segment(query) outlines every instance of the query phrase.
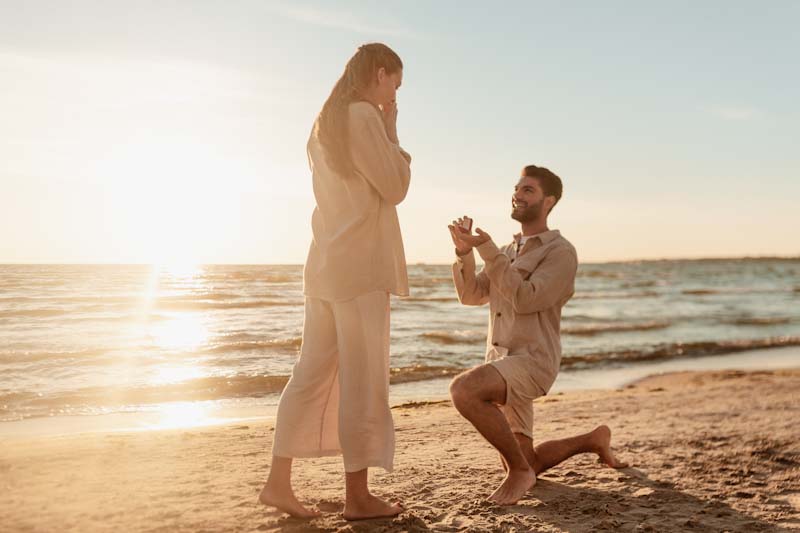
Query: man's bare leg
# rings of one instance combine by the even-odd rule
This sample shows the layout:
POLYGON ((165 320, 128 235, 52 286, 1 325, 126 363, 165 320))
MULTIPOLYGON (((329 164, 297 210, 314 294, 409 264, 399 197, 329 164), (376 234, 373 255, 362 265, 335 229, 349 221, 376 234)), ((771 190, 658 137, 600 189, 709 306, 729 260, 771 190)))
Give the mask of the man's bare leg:
POLYGON ((613 468, 625 468, 629 465, 618 460, 610 449, 611 431, 606 425, 600 425, 591 432, 573 437, 548 441, 542 443, 534 448, 531 439, 521 434, 515 434, 525 456, 537 475, 573 456, 582 453, 594 453, 598 455, 599 461, 613 468))
MULTIPOLYGON (((508 472, 508 463, 507 465, 505 458, 501 455, 503 454, 499 454, 499 455, 504 472, 508 472)), ((530 460, 529 463, 530 465, 530 460)))
POLYGON ((267 481, 260 494, 259 499, 262 504, 274 507, 295 517, 302 518, 311 518, 321 516, 319 512, 305 507, 295 498, 291 484, 291 478, 292 458, 274 456, 267 481))
POLYGON ((346 520, 359 520, 373 518, 393 517, 404 511, 403 507, 398 504, 390 504, 370 493, 368 487, 368 468, 355 472, 346 472, 346 498, 343 516, 346 520))
POLYGON ((453 403, 459 413, 472 423, 485 439, 499 451, 508 467, 505 478, 500 487, 488 498, 498 504, 507 505, 516 503, 536 483, 536 475, 523 454, 505 417, 495 404, 505 404, 506 383, 497 370, 490 365, 481 365, 456 377, 451 384, 450 391, 453 403))

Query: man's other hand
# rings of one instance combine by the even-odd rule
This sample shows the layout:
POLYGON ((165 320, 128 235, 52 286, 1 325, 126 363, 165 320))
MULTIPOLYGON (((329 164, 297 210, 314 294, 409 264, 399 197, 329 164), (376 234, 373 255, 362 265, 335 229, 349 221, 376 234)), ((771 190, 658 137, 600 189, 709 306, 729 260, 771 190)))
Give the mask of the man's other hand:
POLYGON ((480 228, 476 228, 477 235, 473 235, 461 226, 462 219, 452 221, 454 222, 448 226, 453 242, 456 247, 456 251, 459 255, 463 255, 471 251, 473 247, 480 246, 491 239, 490 235, 480 228))

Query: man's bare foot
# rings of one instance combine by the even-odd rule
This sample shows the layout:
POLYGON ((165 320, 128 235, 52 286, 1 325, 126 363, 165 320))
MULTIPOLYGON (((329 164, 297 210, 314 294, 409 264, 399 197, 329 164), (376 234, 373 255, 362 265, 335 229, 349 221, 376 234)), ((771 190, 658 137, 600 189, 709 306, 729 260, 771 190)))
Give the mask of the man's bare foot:
POLYGON ((500 505, 511 505, 517 503, 525 494, 529 490, 536 484, 536 473, 530 468, 523 470, 510 470, 507 474, 503 482, 488 499, 500 505))
POLYGON ((595 447, 595 451, 599 457, 599 462, 603 463, 613 468, 627 468, 628 464, 618 460, 614 455, 610 447, 611 435, 610 429, 605 425, 601 425, 592 431, 592 440, 595 447))
POLYGON ((382 518, 393 517, 403 512, 405 510, 399 503, 391 504, 369 493, 365 498, 353 499, 346 501, 342 516, 348 521, 369 519, 374 518, 382 518))
POLYGON ((296 498, 290 486, 288 487, 279 489, 266 484, 263 488, 259 496, 259 500, 262 504, 273 507, 290 515, 297 518, 314 518, 322 515, 319 511, 309 509, 303 506, 296 498))

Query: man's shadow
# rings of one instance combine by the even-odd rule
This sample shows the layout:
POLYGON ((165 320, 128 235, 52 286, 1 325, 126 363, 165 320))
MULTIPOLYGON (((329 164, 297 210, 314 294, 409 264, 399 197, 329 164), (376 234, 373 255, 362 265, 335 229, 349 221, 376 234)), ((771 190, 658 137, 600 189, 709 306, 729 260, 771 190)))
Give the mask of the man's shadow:
MULTIPOLYGON (((742 513, 719 500, 704 500, 676 489, 672 483, 651 480, 647 474, 636 468, 628 468, 617 471, 624 477, 619 481, 608 478, 608 482, 615 484, 614 488, 607 491, 593 487, 589 488, 581 485, 582 480, 592 476, 591 472, 578 472, 571 470, 555 475, 544 473, 524 502, 537 499, 539 504, 528 508, 543 522, 566 531, 739 531, 743 532, 764 531, 786 531, 776 525, 742 513)), ((503 508, 508 513, 520 512, 528 514, 522 505, 503 508)))

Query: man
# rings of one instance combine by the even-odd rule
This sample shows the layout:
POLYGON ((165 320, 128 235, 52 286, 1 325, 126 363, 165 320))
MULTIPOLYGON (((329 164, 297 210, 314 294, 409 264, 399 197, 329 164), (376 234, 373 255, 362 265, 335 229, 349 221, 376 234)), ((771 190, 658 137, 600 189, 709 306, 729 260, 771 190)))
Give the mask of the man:
POLYGON ((561 360, 560 325, 561 309, 573 295, 577 261, 576 249, 556 230, 549 230, 547 218, 563 193, 561 179, 546 168, 529 165, 524 168, 512 196, 512 218, 521 223, 521 231, 509 245, 498 248, 487 233, 478 228, 475 235, 463 227, 461 218, 448 227, 458 255, 452 271, 460 303, 467 305, 490 305, 490 320, 485 363, 459 375, 452 382, 450 390, 454 406, 501 454, 506 477, 489 499, 501 505, 514 504, 534 485, 538 474, 578 453, 591 452, 598 454, 601 461, 614 468, 627 466, 616 459, 610 449, 610 431, 607 426, 600 426, 588 433, 569 438, 549 441, 533 447, 533 400, 547 393, 555 380, 561 360), (477 249, 486 266, 476 275, 473 249, 477 249))

